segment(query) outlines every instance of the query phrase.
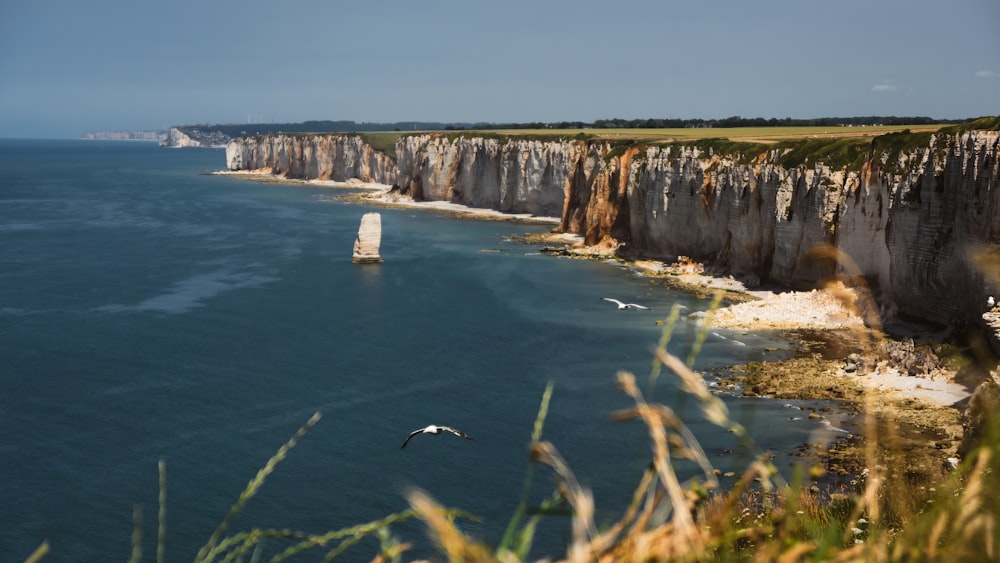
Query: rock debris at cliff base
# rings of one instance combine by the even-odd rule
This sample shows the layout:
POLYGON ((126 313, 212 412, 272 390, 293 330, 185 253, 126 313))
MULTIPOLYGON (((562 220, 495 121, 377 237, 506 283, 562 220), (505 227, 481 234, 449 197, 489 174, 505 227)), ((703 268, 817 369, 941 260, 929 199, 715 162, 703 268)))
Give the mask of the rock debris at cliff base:
POLYGON ((806 292, 797 292, 793 291, 765 294, 759 299, 737 304, 718 310, 710 320, 712 326, 718 328, 753 330, 797 329, 840 329, 845 328, 864 329, 864 319, 855 311, 848 308, 840 298, 825 290, 813 290, 806 292))

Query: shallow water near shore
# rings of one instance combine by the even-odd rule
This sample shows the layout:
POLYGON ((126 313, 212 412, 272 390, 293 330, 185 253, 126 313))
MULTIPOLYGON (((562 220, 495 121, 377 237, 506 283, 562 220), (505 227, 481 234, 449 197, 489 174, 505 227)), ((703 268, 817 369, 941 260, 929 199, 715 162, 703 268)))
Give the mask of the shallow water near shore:
MULTIPOLYGON (((556 385, 544 436, 561 451, 582 482, 594 490, 600 519, 621 508, 649 454, 644 426, 609 422, 609 414, 631 404, 613 383, 617 370, 633 371, 644 388, 663 320, 676 303, 695 313, 710 302, 664 288, 623 267, 544 255, 512 238, 547 226, 459 219, 411 209, 382 209, 382 264, 353 265, 350 258, 360 216, 371 208, 330 199, 330 189, 260 183, 209 173, 225 166, 223 150, 170 150, 143 143, 5 140, 0 142, 0 354, 4 385, 0 406, 4 493, 0 516, 0 551, 22 560, 45 539, 52 546, 47 561, 127 560, 134 504, 143 508, 147 560, 154 551, 158 459, 167 467, 167 559, 190 560, 224 516, 247 482, 287 438, 317 410, 324 417, 270 477, 231 528, 287 528, 317 533, 366 522, 406 508, 403 491, 419 486, 441 502, 483 518, 465 527, 488 543, 498 542, 519 498, 532 424, 547 381, 556 385), (447 435, 415 438, 405 450, 398 448, 409 431, 432 423, 456 426, 476 438, 470 442, 447 435), (652 311, 616 310, 603 296, 647 304, 652 311)), ((827 432, 821 423, 794 414, 784 401, 726 398, 734 419, 747 426, 761 450, 775 452, 777 468, 790 478, 796 447, 827 432)), ((704 422, 693 399, 678 393, 670 375, 661 376, 654 395, 682 413, 719 470, 741 472, 752 458, 728 432, 704 422)), ((696 362, 698 370, 781 357, 790 346, 772 336, 716 331, 726 338, 708 337, 696 362)), ((540 527, 534 556, 560 553, 568 533, 568 520, 551 517, 540 527)), ((670 351, 686 358, 699 329, 683 315, 670 341, 670 351)), ((420 524, 395 527, 402 539, 427 546, 420 524)), ((370 560, 377 546, 373 539, 347 552, 346 560, 370 560)), ((531 501, 548 496, 549 475, 540 467, 531 501)), ((682 476, 695 476, 695 467, 679 466, 682 476)))

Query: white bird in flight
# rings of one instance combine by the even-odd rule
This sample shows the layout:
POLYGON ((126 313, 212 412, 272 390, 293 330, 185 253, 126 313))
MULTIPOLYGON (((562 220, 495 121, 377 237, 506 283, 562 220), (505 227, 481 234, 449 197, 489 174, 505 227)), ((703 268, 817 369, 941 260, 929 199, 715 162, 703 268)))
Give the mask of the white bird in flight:
POLYGON ((445 431, 451 432, 457 436, 470 440, 474 440, 472 437, 454 428, 446 426, 429 425, 427 427, 413 431, 409 435, 402 445, 400 449, 405 448, 408 442, 414 437, 420 434, 425 433, 437 435, 445 431))
POLYGON ((618 305, 619 310, 632 308, 639 309, 648 310, 648 307, 632 303, 625 303, 619 300, 613 298, 609 298, 605 297, 603 300, 615 303, 618 305))

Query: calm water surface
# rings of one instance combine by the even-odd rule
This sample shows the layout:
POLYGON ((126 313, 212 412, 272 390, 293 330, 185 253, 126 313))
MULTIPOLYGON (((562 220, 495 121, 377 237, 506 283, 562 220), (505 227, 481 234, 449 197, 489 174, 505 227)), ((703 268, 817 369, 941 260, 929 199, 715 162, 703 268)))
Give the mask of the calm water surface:
MULTIPOLYGON (((329 189, 264 184, 204 173, 224 168, 223 150, 170 150, 143 143, 0 140, 0 451, 0 554, 20 561, 45 539, 51 544, 48 561, 123 561, 129 557, 133 507, 143 510, 146 560, 154 560, 159 460, 165 460, 167 477, 167 558, 190 561, 259 468, 315 411, 323 418, 286 459, 234 523, 232 529, 285 528, 322 532, 373 520, 407 508, 403 494, 410 486, 425 489, 445 505, 462 508, 483 518, 465 528, 490 543, 498 541, 519 498, 532 424, 545 384, 556 383, 544 436, 556 445, 610 516, 625 503, 638 471, 649 459, 643 426, 608 422, 608 414, 630 404, 613 383, 617 370, 630 370, 645 382, 662 320, 674 303, 702 311, 709 303, 663 289, 616 265, 546 256, 509 238, 548 227, 454 219, 426 211, 383 209, 382 265, 352 265, 351 252, 360 216, 370 209, 333 200, 329 189), (416 438, 404 451, 398 448, 409 431, 431 423, 456 425, 476 438, 472 443, 448 435, 416 438), (603 296, 647 303, 654 311, 617 311, 603 296)), ((808 420, 790 421, 791 412, 778 401, 731 399, 730 409, 787 471, 793 449, 818 428, 808 420)), ((682 409, 712 460, 723 470, 744 468, 750 454, 721 455, 736 444, 730 435, 701 421, 693 404, 679 404, 671 378, 661 378, 656 397, 682 409)), ((733 334, 748 345, 710 337, 697 363, 700 369, 764 358, 776 343, 764 336, 733 334)), ((533 557, 560 551, 568 532, 566 520, 544 520, 533 557)), ((697 328, 684 320, 671 339, 671 351, 686 357, 697 328)), ((394 529, 401 538, 426 546, 421 525, 407 523, 394 529)), ((349 551, 346 560, 370 560, 378 545, 372 539, 349 551)), ((549 473, 538 469, 533 502, 548 496, 549 473)))

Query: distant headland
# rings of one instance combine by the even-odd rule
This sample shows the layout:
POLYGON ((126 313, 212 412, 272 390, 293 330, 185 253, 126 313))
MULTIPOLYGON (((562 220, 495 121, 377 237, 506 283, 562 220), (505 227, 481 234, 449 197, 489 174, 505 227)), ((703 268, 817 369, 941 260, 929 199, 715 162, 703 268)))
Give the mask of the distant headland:
POLYGON ((151 141, 162 142, 167 138, 168 132, 164 130, 130 130, 126 131, 103 131, 85 132, 81 134, 80 138, 87 140, 104 140, 151 141))

